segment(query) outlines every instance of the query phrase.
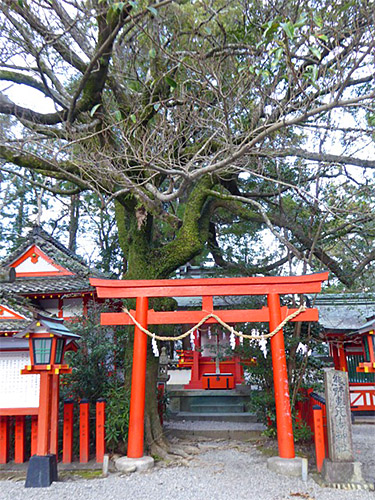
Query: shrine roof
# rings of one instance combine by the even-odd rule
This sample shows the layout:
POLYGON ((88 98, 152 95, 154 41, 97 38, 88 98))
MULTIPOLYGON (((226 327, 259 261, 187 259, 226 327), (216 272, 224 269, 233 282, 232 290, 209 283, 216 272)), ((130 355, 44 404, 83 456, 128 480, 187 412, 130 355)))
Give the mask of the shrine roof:
POLYGON ((319 323, 325 329, 327 333, 348 333, 361 328, 368 319, 375 314, 375 293, 352 293, 350 294, 344 293, 342 294, 319 294, 312 300, 312 304, 319 310, 319 323))
POLYGON ((54 263, 68 272, 51 276, 49 275, 17 276, 15 282, 11 283, 0 283, 0 297, 2 291, 6 293, 12 292, 24 295, 31 294, 58 293, 67 293, 89 291, 94 291, 94 288, 89 285, 89 276, 102 278, 107 276, 105 274, 94 268, 89 267, 82 258, 78 256, 63 245, 55 238, 50 235, 38 226, 35 226, 21 245, 1 262, 1 266, 5 267, 9 267, 35 245, 54 263))
POLYGON ((34 226, 31 231, 20 246, 6 258, 2 261, 1 265, 5 267, 9 266, 23 254, 30 246, 34 245, 38 246, 41 250, 58 264, 74 274, 81 276, 90 276, 105 277, 105 274, 94 268, 90 268, 83 259, 67 248, 56 239, 38 226, 34 226))
POLYGON ((62 294, 94 291, 96 289, 89 284, 89 278, 74 276, 59 276, 37 277, 38 278, 30 277, 17 278, 14 283, 0 283, 0 290, 11 291, 24 295, 43 294, 52 294, 57 293, 62 294))
POLYGON ((0 323, 0 336, 4 334, 5 333, 16 333, 21 331, 27 327, 30 323, 30 319, 26 320, 1 320, 0 323))
POLYGON ((32 312, 25 308, 25 306, 22 301, 18 302, 0 297, 0 335, 7 333, 15 333, 20 331, 27 327, 27 326, 33 318, 32 312))

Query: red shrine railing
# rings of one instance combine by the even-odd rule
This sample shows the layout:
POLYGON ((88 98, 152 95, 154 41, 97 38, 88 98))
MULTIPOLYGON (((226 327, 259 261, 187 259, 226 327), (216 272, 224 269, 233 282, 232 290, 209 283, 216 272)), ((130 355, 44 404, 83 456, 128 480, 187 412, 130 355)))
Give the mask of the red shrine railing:
MULTIPOLYGON (((92 457, 98 463, 102 463, 105 452, 105 413, 106 403, 104 399, 100 399, 96 402, 94 415, 90 417, 90 403, 86 400, 80 400, 79 405, 79 411, 74 411, 75 404, 74 400, 65 400, 62 419, 60 427, 60 450, 58 445, 57 434, 55 446, 62 463, 68 464, 74 461, 73 449, 77 447, 79 463, 87 463, 92 457), (79 425, 78 443, 74 441, 74 427, 78 419, 79 425), (92 426, 95 430, 95 434, 89 430, 92 426)), ((3 415, 0 419, 0 464, 5 464, 12 460, 16 463, 23 463, 31 456, 36 455, 37 445, 38 415, 19 415, 15 416, 3 415)))
POLYGON ((303 398, 301 401, 297 401, 295 405, 297 416, 297 420, 301 422, 305 422, 311 430, 314 441, 316 458, 317 470, 320 472, 322 468, 324 458, 326 458, 328 451, 327 419, 325 399, 316 393, 314 393, 312 389, 301 389, 300 392, 303 398))

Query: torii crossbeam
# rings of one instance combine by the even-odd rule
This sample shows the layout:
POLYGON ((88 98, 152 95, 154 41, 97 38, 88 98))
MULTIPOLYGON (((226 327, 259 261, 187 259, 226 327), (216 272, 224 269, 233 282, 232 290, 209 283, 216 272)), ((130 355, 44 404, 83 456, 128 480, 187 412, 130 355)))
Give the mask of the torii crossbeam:
MULTIPOLYGON (((196 324, 209 313, 213 312, 213 296, 267 295, 267 307, 257 310, 221 310, 216 312, 224 322, 230 323, 253 322, 268 322, 271 332, 288 316, 296 310, 280 306, 280 295, 291 294, 320 293, 322 282, 328 278, 328 272, 297 276, 230 278, 165 280, 114 280, 90 279, 90 283, 97 288, 98 298, 136 298, 135 318, 144 329, 150 324, 196 324), (158 312, 148 309, 148 299, 158 297, 188 297, 202 297, 202 311, 180 311, 158 312)), ((135 325, 134 347, 127 457, 132 458, 139 458, 143 456, 144 438, 144 424, 147 336, 135 325)), ((293 435, 283 331, 281 330, 271 338, 271 348, 274 380, 279 457, 288 459, 295 457, 293 435)), ((129 325, 133 322, 126 313, 101 313, 101 325, 129 325)), ((291 321, 318 321, 318 311, 315 309, 307 309, 291 321)), ((216 319, 210 318, 206 323, 214 323, 216 319)))

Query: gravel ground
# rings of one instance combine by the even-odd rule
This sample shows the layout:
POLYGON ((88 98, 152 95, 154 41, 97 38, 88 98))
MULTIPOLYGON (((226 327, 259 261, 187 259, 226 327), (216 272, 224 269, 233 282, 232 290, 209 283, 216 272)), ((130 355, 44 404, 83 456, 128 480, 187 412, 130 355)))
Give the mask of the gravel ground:
MULTIPOLYGON (((230 441, 202 442, 195 446, 178 443, 179 447, 190 453, 188 458, 183 459, 178 466, 161 464, 149 472, 126 475, 110 474, 108 478, 87 480, 78 479, 53 483, 49 488, 24 490, 24 482, 8 481, 0 481, 0 500, 23 500, 27 494, 27 500, 63 500, 67 499, 108 500, 130 499, 135 500, 229 500, 253 499, 266 500, 375 500, 375 493, 363 490, 342 490, 322 488, 310 477, 306 483, 301 480, 278 475, 268 470, 266 466, 266 456, 257 450, 253 444, 230 441)), ((364 464, 365 475, 367 479, 375 480, 375 425, 355 425, 354 430, 354 447, 356 455, 364 464)))

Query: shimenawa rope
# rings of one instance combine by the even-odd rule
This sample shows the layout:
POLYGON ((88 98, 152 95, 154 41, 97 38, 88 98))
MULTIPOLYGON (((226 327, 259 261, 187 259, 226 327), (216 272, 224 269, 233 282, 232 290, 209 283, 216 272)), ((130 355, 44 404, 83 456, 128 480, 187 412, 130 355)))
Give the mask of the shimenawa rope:
POLYGON ((210 313, 203 318, 194 326, 187 331, 180 335, 175 337, 159 336, 145 328, 137 321, 127 308, 122 309, 131 319, 136 326, 143 332, 151 338, 161 341, 175 341, 180 340, 188 336, 192 333, 208 320, 208 319, 213 318, 227 330, 239 337, 252 340, 260 340, 270 338, 279 332, 285 325, 287 323, 299 315, 299 314, 307 309, 305 305, 301 305, 297 310, 289 315, 270 333, 262 335, 247 335, 235 330, 235 329, 223 321, 220 317, 213 313, 210 313))

